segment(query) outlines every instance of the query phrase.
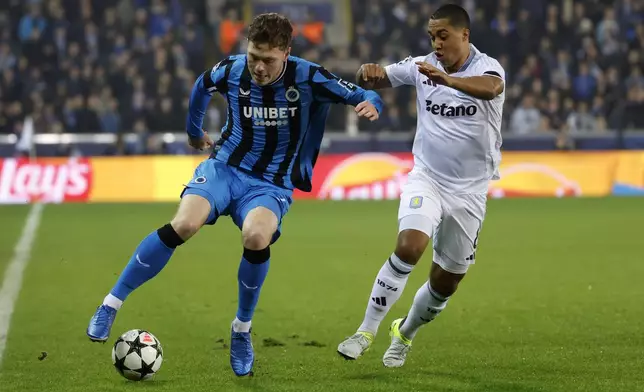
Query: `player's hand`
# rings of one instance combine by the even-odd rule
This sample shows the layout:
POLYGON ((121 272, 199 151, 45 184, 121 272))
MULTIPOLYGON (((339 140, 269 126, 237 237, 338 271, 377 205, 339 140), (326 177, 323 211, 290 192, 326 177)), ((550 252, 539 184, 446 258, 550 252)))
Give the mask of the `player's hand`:
POLYGON ((365 117, 371 121, 375 121, 379 118, 379 114, 375 106, 371 102, 367 101, 363 101, 356 106, 355 109, 356 112, 359 117, 365 117))
POLYGON ((438 84, 449 86, 451 85, 451 78, 449 75, 430 64, 425 62, 416 62, 416 64, 420 73, 428 77, 432 81, 438 84))
POLYGON ((203 136, 199 137, 193 137, 189 136, 189 142, 188 140, 189 145, 196 149, 200 151, 211 148, 214 144, 213 140, 210 137, 207 132, 207 131, 204 130, 204 132, 203 136))
POLYGON ((378 64, 368 63, 369 64, 364 64, 360 67, 361 75, 362 75, 361 80, 358 81, 359 85, 367 89, 372 89, 380 81, 387 77, 386 73, 384 68, 378 64))

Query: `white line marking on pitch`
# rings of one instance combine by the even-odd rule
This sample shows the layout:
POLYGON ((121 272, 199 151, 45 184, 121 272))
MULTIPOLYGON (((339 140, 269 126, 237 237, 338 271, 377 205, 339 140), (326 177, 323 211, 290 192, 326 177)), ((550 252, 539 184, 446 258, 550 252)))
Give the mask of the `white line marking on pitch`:
POLYGON ((40 202, 32 206, 27 217, 22 233, 14 249, 14 255, 6 269, 3 282, 0 291, 0 364, 1 364, 7 340, 12 313, 22 285, 23 273, 29 261, 31 251, 41 219, 42 212, 44 207, 40 202))

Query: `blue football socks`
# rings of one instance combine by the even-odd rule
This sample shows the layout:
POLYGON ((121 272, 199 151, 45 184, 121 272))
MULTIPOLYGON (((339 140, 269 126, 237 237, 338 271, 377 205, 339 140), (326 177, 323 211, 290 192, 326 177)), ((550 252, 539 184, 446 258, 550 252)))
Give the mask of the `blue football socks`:
POLYGON ((139 245, 110 293, 117 298, 123 301, 128 297, 130 293, 155 276, 163 269, 171 257, 176 247, 184 242, 169 224, 160 229, 149 234, 139 245))
POLYGON ((260 291, 269 270, 270 258, 270 247, 259 251, 244 249, 244 254, 241 260, 238 272, 238 277, 239 297, 238 302, 237 319, 243 322, 250 322, 253 316, 260 295, 260 291))

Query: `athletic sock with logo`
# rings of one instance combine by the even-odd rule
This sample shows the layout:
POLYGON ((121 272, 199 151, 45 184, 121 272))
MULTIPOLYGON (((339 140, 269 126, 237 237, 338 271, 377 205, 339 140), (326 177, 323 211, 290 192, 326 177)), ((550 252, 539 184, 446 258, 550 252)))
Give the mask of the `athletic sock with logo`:
POLYGON ((104 299, 104 304, 116 308, 128 297, 130 293, 155 276, 163 269, 171 257, 176 247, 182 244, 183 241, 169 223, 163 227, 149 234, 139 245, 108 296, 104 299), (120 303, 114 299, 119 299, 120 303))
MULTIPOLYGON (((270 247, 260 250, 255 250, 245 249, 238 270, 238 300, 237 321, 244 323, 245 327, 249 328, 253 316, 259 299, 261 288, 266 278, 270 264, 270 247)), ((235 329, 236 332, 246 332, 245 330, 241 330, 235 329)))
POLYGON ((413 339, 421 326, 432 321, 444 310, 447 305, 449 297, 443 296, 435 291, 428 281, 419 288, 416 294, 412 305, 407 317, 399 328, 402 335, 409 339, 413 339))
POLYGON ((366 311, 364 320, 358 330, 362 332, 368 332, 376 335, 379 325, 393 305, 401 296, 408 279, 410 273, 414 266, 403 261, 393 253, 381 268, 375 280, 366 311))

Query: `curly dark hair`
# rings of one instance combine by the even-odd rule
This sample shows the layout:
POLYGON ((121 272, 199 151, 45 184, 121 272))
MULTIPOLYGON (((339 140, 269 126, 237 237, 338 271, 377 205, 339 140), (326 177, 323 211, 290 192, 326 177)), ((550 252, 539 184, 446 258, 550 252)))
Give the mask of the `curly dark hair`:
POLYGON ((276 13, 264 13, 255 17, 249 27, 248 40, 256 45, 264 44, 268 44, 270 48, 278 47, 281 50, 285 50, 291 45, 293 30, 291 23, 287 17, 276 13))

